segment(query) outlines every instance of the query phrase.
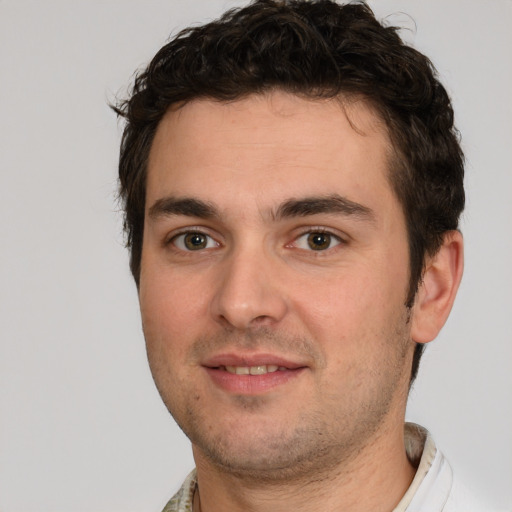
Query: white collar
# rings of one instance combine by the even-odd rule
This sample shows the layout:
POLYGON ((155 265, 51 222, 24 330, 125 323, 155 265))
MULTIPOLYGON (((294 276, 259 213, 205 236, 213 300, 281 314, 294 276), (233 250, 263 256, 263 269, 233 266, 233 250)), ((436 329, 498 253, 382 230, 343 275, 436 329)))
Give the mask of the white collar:
POLYGON ((452 488, 453 476, 451 468, 443 455, 437 448, 432 438, 426 429, 414 423, 405 423, 405 446, 408 458, 417 469, 414 479, 403 497, 392 512, 423 512, 427 510, 431 512, 441 512, 446 504, 452 488))

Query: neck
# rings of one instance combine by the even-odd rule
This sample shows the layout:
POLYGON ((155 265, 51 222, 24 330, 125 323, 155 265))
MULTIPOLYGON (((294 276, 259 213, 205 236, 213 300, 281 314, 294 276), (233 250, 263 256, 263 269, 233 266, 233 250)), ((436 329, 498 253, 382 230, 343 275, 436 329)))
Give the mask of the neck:
POLYGON ((262 512, 315 511, 326 510, 350 512, 361 512, 371 510, 375 512, 391 512, 399 502, 412 481, 415 471, 408 460, 405 452, 403 425, 395 428, 381 431, 351 460, 324 471, 320 466, 294 479, 265 479, 232 474, 215 466, 194 446, 194 454, 197 466, 198 488, 193 512, 214 512, 219 510, 262 512))

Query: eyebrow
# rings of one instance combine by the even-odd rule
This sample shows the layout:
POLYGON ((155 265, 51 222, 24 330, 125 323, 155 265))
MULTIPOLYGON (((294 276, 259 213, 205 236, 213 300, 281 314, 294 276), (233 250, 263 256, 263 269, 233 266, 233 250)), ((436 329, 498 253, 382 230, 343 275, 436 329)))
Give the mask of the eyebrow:
POLYGON ((149 208, 148 215, 150 218, 155 219, 163 217, 179 215, 209 219, 219 217, 218 212, 214 205, 195 198, 177 198, 171 196, 159 199, 149 208))
MULTIPOLYGON (((368 207, 336 194, 327 196, 309 197, 298 199, 290 199, 281 204, 276 210, 271 212, 271 219, 280 220, 285 218, 304 217, 322 214, 340 214, 352 217, 358 220, 375 220, 374 211, 368 207)), ((219 211, 214 204, 194 198, 180 198, 169 196, 157 200, 148 210, 148 216, 153 219, 157 219, 161 217, 175 216, 179 215, 207 219, 214 219, 220 217, 219 211)))
POLYGON ((283 203, 278 209, 273 216, 276 219, 295 217, 303 217, 321 214, 340 214, 362 220, 375 221, 375 216, 373 210, 368 207, 348 199, 337 194, 318 197, 308 197, 301 199, 291 199, 283 203))

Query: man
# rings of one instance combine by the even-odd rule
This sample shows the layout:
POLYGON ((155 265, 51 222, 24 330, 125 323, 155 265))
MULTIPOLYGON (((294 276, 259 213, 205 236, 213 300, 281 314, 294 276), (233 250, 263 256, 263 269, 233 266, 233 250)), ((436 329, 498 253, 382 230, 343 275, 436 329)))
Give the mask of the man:
POLYGON ((339 5, 328 0, 288 2, 261 0, 202 27, 184 31, 162 49, 136 81, 131 98, 116 109, 127 121, 120 154, 120 193, 124 202, 132 271, 138 290, 149 361, 158 390, 172 415, 191 440, 197 468, 166 507, 165 511, 201 511, 278 510, 409 511, 471 510, 453 482, 450 467, 422 427, 403 424, 408 391, 416 375, 424 345, 435 338, 449 314, 462 275, 463 245, 457 222, 464 205, 463 158, 454 126, 450 101, 427 58, 401 42, 394 29, 379 24, 366 4, 339 5))

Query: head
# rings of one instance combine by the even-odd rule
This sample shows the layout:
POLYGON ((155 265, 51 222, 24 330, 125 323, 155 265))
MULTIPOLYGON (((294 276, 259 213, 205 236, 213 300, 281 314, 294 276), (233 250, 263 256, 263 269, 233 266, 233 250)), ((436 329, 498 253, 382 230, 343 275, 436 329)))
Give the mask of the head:
MULTIPOLYGON (((395 28, 381 25, 365 3, 337 4, 329 0, 309 1, 285 1, 261 0, 241 9, 229 11, 220 19, 203 26, 185 30, 160 50, 147 68, 136 77, 131 97, 116 107, 117 112, 126 119, 119 164, 120 194, 125 212, 125 225, 131 256, 130 265, 135 281, 139 286, 146 202, 147 165, 151 147, 159 124, 170 108, 179 108, 194 100, 203 98, 229 102, 276 90, 315 100, 338 98, 345 102, 361 100, 375 112, 385 125, 392 147, 388 162, 388 180, 405 216, 409 253, 409 285, 405 300, 408 307, 412 306, 422 277, 426 258, 436 254, 446 232, 457 229, 459 217, 464 205, 463 174, 463 157, 453 123, 453 113, 449 98, 428 58, 402 42, 395 28)), ((412 365, 411 382, 415 378, 424 344, 417 344, 412 365)))

